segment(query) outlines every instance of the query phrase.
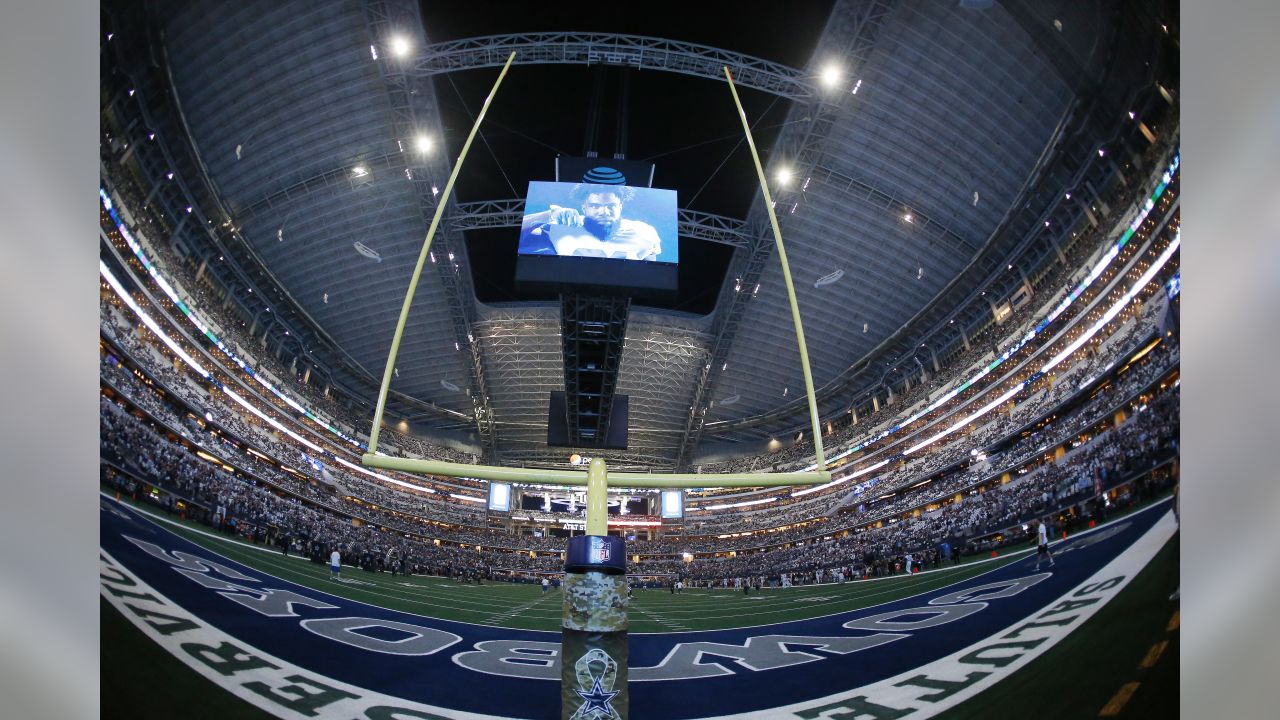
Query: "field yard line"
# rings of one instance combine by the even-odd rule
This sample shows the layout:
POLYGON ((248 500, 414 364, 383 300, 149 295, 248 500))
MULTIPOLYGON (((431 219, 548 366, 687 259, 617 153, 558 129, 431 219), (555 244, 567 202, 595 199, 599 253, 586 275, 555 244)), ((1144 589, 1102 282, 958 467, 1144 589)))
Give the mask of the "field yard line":
MULTIPOLYGON (((806 608, 820 609, 844 604, 854 601, 872 600, 879 597, 891 595, 904 588, 900 585, 890 588, 876 589, 872 592, 852 592, 842 597, 833 600, 805 603, 806 608)), ((719 610, 714 615, 718 619, 765 616, 796 611, 795 602, 805 598, 802 596, 793 598, 775 598, 787 602, 786 606, 774 606, 762 608, 751 612, 723 612, 723 605, 712 605, 713 609, 719 610)), ((701 607, 680 609, 674 608, 666 611, 671 614, 701 614, 705 612, 708 605, 703 603, 701 607)), ((945 582, 940 585, 923 588, 903 598, 892 598, 894 600, 912 597, 946 587, 952 582, 945 582)), ((864 607, 840 610, 817 617, 822 617, 866 608, 864 607)), ((976 578, 999 568, 993 568, 972 576, 976 578)), ((813 619, 812 618, 791 618, 779 622, 788 622, 792 620, 813 619)), ((972 578, 962 578, 953 582, 962 582, 972 578)), ((933 578, 933 580, 944 580, 944 578, 933 578)), ((859 584, 858 589, 866 586, 859 584)), ((880 603, 874 602, 869 607, 880 603)), ((869 581, 859 581, 864 584, 869 581)))
MULTIPOLYGON (((492 605, 491 601, 485 602, 473 602, 463 597, 420 594, 406 597, 403 591, 392 588, 385 588, 395 590, 398 594, 362 589, 357 591, 373 596, 414 605, 423 605, 435 608, 443 607, 460 613, 479 614, 484 611, 450 603, 462 603, 466 605, 492 605), (432 602, 432 600, 442 600, 447 602, 432 602)), ((180 529, 227 543, 231 548, 245 550, 252 549, 268 553, 278 559, 286 557, 280 551, 259 547, 188 526, 136 506, 125 505, 130 509, 153 520, 176 526, 180 529)), ((407 610, 377 605, 385 609, 417 614, 425 618, 473 624, 480 624, 454 618, 443 618, 407 610)), ((345 599, 372 604, 366 600, 339 595, 321 586, 312 586, 297 582, 311 589, 345 599)), ((322 581, 327 577, 327 566, 316 565, 311 579, 322 581)), ((280 569, 297 572, 303 568, 288 567, 277 561, 267 563, 280 569)), ((314 565, 309 559, 292 555, 287 557, 304 562, 304 569, 314 565)), ((209 548, 204 548, 209 552, 234 562, 240 562, 236 559, 209 548)), ((423 589, 430 589, 443 583, 423 584, 423 589)), ((280 577, 258 568, 249 566, 272 577, 280 577)), ((114 502, 114 498, 104 493, 99 494, 114 502)), ((375 582, 372 586, 384 590, 382 585, 375 582)), ((435 576, 412 576, 428 578, 435 576)), ((288 578, 278 578, 292 582, 288 578)))
POLYGON ((668 620, 661 616, 656 612, 650 611, 638 606, 633 605, 629 607, 642 615, 648 616, 653 621, 663 626, 673 630, 688 630, 688 628, 668 620))
POLYGON ((550 597, 550 593, 547 593, 524 605, 504 611, 492 614, 480 622, 487 624, 491 622, 497 622, 503 619, 512 619, 527 610, 530 610, 550 597))

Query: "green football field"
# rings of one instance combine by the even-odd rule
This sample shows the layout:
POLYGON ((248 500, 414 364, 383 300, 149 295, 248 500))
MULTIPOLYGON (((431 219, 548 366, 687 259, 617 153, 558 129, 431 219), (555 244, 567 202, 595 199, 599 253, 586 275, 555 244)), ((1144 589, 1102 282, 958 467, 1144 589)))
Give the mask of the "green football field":
MULTIPOLYGON (((171 530, 219 554, 279 578, 353 600, 435 618, 500 627, 559 632, 561 621, 561 592, 554 588, 544 594, 538 585, 489 582, 480 585, 430 577, 405 577, 344 567, 341 581, 332 581, 327 565, 213 534, 193 526, 183 526, 171 521, 164 524, 171 530)), ((631 602, 630 632, 638 633, 691 631, 736 628, 798 620, 855 610, 936 589, 992 570, 1027 556, 1030 550, 1022 550, 985 562, 968 563, 910 577, 902 576, 867 581, 755 591, 748 595, 728 589, 687 589, 675 595, 668 590, 635 590, 631 602)))
MULTIPOLYGON (((994 688, 941 716, 949 718, 1000 718, 1035 713, 1038 719, 1098 717, 1177 717, 1177 602, 1168 597, 1179 585, 1177 535, 1128 587, 1083 627, 1045 655, 994 688)), ((489 582, 479 585, 434 578, 393 576, 344 566, 343 581, 333 581, 326 566, 207 532, 202 528, 160 516, 146 508, 136 508, 157 518, 169 529, 221 555, 280 578, 349 599, 431 617, 496 627, 559 631, 562 596, 557 588, 544 594, 539 586, 489 582)), ((631 633, 692 631, 747 627, 809 618, 860 609, 935 589, 1027 558, 1030 548, 911 577, 743 593, 729 590, 636 590, 631 601, 631 633)), ((179 696, 201 698, 197 704, 218 712, 220 717, 263 717, 262 713, 220 690, 173 659, 161 669, 154 663, 163 653, 104 602, 103 607, 103 716, 108 717, 108 699, 132 717, 168 717, 162 709, 179 696), (133 657, 154 659, 146 663, 167 686, 158 700, 155 683, 138 683, 136 676, 121 669, 133 657)))

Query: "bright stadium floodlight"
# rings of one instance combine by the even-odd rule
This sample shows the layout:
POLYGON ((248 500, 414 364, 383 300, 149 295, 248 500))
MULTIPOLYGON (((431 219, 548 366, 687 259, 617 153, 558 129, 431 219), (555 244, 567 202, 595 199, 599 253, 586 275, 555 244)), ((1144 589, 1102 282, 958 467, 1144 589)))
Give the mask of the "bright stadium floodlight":
POLYGON ((822 71, 820 78, 823 85, 828 88, 833 88, 838 84, 842 76, 842 74, 839 67, 833 64, 825 67, 822 71))
POLYGON ((419 153, 426 154, 432 150, 433 146, 433 142, 429 136, 425 134, 418 134, 415 139, 415 146, 419 153))
POLYGON ((780 167, 775 173, 775 178, 779 185, 786 186, 792 178, 792 170, 788 167, 780 167))
POLYGON ((402 58, 407 57, 410 51, 410 44, 407 38, 403 36, 396 36, 391 39, 389 44, 392 52, 396 57, 402 58))

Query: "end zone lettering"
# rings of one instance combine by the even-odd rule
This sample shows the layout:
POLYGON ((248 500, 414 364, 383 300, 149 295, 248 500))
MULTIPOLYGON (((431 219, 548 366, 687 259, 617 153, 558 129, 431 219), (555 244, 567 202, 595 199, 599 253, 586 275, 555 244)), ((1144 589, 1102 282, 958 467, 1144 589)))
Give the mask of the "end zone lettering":
MULTIPOLYGON (((262 652, 206 624, 183 608, 171 602, 121 565, 105 552, 100 552, 100 581, 103 597, 144 634, 198 673, 263 711, 285 718, 314 718, 321 714, 377 720, 448 720, 456 716, 452 711, 410 702, 355 687, 327 678, 321 679, 303 669, 262 652)), ((333 627, 352 629, 359 618, 338 618, 333 627)), ((469 715, 478 720, 487 716, 469 715)), ((186 563, 190 558, 176 558, 186 563)))

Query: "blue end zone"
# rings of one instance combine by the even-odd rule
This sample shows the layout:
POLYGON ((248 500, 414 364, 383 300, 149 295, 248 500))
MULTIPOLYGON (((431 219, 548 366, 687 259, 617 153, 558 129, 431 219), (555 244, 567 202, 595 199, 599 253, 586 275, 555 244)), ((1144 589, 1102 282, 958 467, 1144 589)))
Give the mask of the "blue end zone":
MULTIPOLYGON (((259 650, 322 677, 409 701, 474 713, 542 718, 559 715, 559 668, 545 663, 558 646, 559 634, 488 627, 404 613, 349 600, 263 574, 189 542, 126 507, 103 498, 100 547, 136 577, 201 620, 259 650)), ((1052 573, 1036 573, 1033 556, 938 590, 854 612, 794 622, 714 632, 635 634, 630 637, 631 710, 633 718, 696 718, 763 710, 823 697, 893 677, 962 650, 1040 612, 1091 577, 1150 530, 1169 508, 1166 500, 1115 523, 1055 544, 1052 573), (990 585, 982 597, 966 598, 962 590, 990 585)))

